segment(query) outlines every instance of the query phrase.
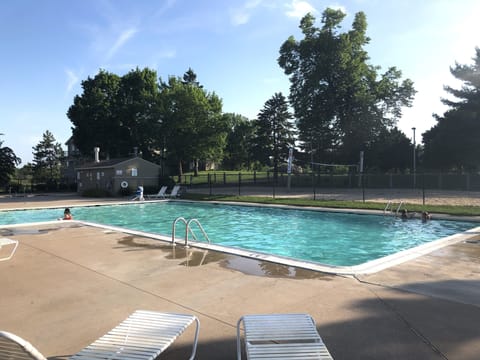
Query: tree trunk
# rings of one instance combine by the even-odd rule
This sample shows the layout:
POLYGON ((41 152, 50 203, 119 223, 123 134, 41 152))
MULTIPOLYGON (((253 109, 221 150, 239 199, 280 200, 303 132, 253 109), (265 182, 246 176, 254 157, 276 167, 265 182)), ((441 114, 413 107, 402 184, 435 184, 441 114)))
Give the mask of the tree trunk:
POLYGON ((178 167, 179 165, 179 170, 178 181, 180 184, 182 179, 183 173, 182 160, 179 160, 178 167))
POLYGON ((196 159, 194 161, 194 176, 197 177, 198 177, 199 173, 199 161, 200 160, 196 159))

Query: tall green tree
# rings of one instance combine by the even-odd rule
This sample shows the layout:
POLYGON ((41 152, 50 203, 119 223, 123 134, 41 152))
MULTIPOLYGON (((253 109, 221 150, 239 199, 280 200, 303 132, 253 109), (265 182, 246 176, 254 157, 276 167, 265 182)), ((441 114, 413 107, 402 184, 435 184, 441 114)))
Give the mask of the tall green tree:
POLYGON ((21 159, 15 155, 14 151, 9 147, 3 147, 3 141, 0 141, 0 186, 6 186, 10 181, 10 177, 14 174, 16 166, 21 163, 21 159))
POLYGON ((156 71, 146 68, 141 70, 138 67, 121 77, 118 89, 117 96, 116 106, 114 110, 120 130, 121 151, 122 155, 127 155, 132 152, 135 147, 141 152, 144 159, 152 161, 155 157, 156 150, 160 148, 158 143, 160 122, 161 122, 158 107, 158 100, 159 92, 156 71))
POLYGON ((405 171, 407 168, 411 169, 413 156, 413 146, 406 135, 396 127, 393 128, 381 130, 378 137, 369 146, 365 152, 365 170, 370 171, 377 169, 382 171, 401 172, 405 171))
POLYGON ((228 126, 229 131, 227 136, 226 143, 225 154, 222 163, 223 167, 228 170, 232 170, 251 169, 253 157, 252 141, 255 133, 255 122, 250 120, 242 115, 230 113, 225 113, 223 116, 228 126))
POLYGON ((195 175, 198 175, 198 160, 207 160, 220 161, 223 156, 228 128, 225 120, 222 116, 222 101, 215 93, 208 92, 195 81, 184 81, 177 77, 170 77, 167 82, 160 82, 160 105, 162 116, 162 122, 161 127, 165 142, 168 157, 175 160, 178 165, 178 174, 183 176, 183 165, 188 162, 193 162, 195 175))
POLYGON ((33 147, 33 157, 34 179, 39 182, 56 183, 60 179, 61 171, 61 161, 63 157, 63 151, 60 143, 56 142, 54 135, 47 129, 42 136, 42 140, 37 145, 33 147))
POLYGON ((120 84, 120 77, 101 69, 98 74, 93 78, 89 77, 81 83, 83 90, 82 94, 75 96, 73 103, 68 110, 67 115, 73 125, 72 130, 73 141, 83 156, 89 155, 93 157, 93 147, 100 147, 101 153, 106 157, 114 157, 123 156, 125 151, 125 143, 129 138, 128 130, 126 131, 122 128, 118 114, 118 95, 120 84))
POLYGON ((274 176, 277 176, 279 162, 288 159, 289 148, 294 146, 294 138, 295 132, 293 123, 291 122, 292 116, 288 109, 288 102, 282 93, 275 93, 273 97, 266 101, 264 107, 260 112, 256 121, 256 136, 254 142, 255 151, 257 158, 264 164, 268 164, 270 156, 273 162, 274 176))
POLYGON ((390 68, 383 74, 378 74, 380 67, 368 64, 369 57, 365 47, 371 41, 366 35, 367 23, 365 14, 361 12, 356 14, 350 31, 342 33, 340 27, 345 15, 341 10, 326 9, 322 16, 322 27, 315 27, 315 17, 308 13, 299 24, 304 38, 298 41, 292 36, 282 44, 278 61, 279 65, 289 77, 291 82, 289 99, 294 110, 302 148, 311 153, 313 161, 357 162, 358 153, 376 139, 385 128, 392 128, 400 117, 402 107, 410 106, 415 92, 412 81, 408 79, 401 81, 401 72, 394 67, 390 68))
POLYGON ((445 90, 456 98, 455 100, 443 99, 442 102, 450 107, 442 116, 434 115, 437 124, 423 134, 425 166, 432 169, 464 171, 462 170, 480 170, 480 48, 475 48, 476 54, 471 65, 462 65, 457 63, 450 70, 453 76, 464 84, 458 90, 446 85, 445 90))

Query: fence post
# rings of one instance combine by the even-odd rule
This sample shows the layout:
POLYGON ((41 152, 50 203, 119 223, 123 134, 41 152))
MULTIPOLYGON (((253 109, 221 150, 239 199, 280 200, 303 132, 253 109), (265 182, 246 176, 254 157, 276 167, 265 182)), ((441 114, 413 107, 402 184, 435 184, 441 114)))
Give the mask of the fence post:
POLYGON ((238 178, 238 194, 240 197, 241 193, 241 174, 239 171, 238 178))
POLYGON ((423 202, 423 206, 425 206, 425 172, 422 172, 422 194, 423 202))
POLYGON ((365 203, 365 177, 363 173, 362 174, 361 180, 362 184, 362 195, 363 203, 365 203))
POLYGON ((256 184, 256 170, 254 170, 253 176, 253 180, 255 186, 256 184))
POLYGON ((211 175, 212 174, 208 173, 208 177, 209 191, 209 196, 213 195, 212 194, 212 186, 211 179, 211 175))
POLYGON ((223 175, 223 184, 226 185, 226 172, 224 172, 223 175))
POLYGON ((273 190, 273 199, 275 199, 275 188, 276 184, 275 177, 273 177, 273 182, 272 180, 273 188, 272 186, 273 190))
POLYGON ((316 200, 316 183, 315 174, 312 169, 312 180, 313 196, 313 200, 316 200))

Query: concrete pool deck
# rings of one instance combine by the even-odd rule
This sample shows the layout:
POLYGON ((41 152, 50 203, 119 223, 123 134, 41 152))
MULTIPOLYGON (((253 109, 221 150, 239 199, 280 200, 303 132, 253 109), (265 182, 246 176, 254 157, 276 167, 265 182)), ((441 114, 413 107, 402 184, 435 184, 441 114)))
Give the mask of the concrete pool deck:
MULTIPOLYGON (((259 313, 308 312, 316 321, 318 330, 335 359, 477 359, 480 352, 480 235, 469 240, 445 247, 410 261, 376 273, 355 278, 330 275, 217 252, 183 248, 150 239, 69 222, 2 229, 0 236, 18 240, 21 244, 12 260, 0 262, 0 329, 12 332, 28 340, 50 359, 63 359, 78 351, 113 327, 135 310, 142 309, 196 314, 200 319, 201 325, 197 359, 234 359, 236 355, 236 323, 243 314, 259 313)), ((189 353, 193 332, 191 328, 159 359, 180 359, 189 353)), ((54 206, 67 206, 59 200, 54 206)))

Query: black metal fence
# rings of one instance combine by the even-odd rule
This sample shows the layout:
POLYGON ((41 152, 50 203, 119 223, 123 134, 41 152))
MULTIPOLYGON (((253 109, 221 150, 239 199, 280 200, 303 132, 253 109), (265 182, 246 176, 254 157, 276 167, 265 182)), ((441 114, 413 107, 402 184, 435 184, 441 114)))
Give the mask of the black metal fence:
POLYGON ((422 188, 440 190, 480 191, 480 174, 464 173, 428 173, 406 174, 384 174, 372 173, 330 174, 326 173, 304 174, 291 174, 279 173, 275 179, 273 172, 234 173, 220 172, 214 172, 204 175, 185 175, 180 178, 180 184, 187 187, 210 187, 217 188, 225 186, 270 186, 285 187, 289 185, 293 188, 301 187, 335 188, 362 188, 417 189, 422 188))

